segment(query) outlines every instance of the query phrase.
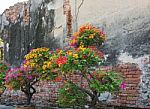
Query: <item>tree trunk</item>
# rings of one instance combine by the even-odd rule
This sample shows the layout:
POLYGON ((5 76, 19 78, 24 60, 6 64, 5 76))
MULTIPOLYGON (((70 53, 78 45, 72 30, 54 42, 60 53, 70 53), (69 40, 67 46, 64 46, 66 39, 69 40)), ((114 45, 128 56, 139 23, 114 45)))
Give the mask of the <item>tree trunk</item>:
POLYGON ((29 85, 29 87, 27 91, 28 92, 27 97, 27 105, 30 105, 33 94, 37 92, 36 91, 35 88, 31 85, 29 85), (33 91, 32 93, 30 89, 34 90, 33 91))
POLYGON ((21 89, 25 94, 27 98, 27 105, 30 105, 33 94, 37 92, 36 91, 35 89, 32 85, 28 85, 24 88, 21 88, 21 89), (33 91, 32 93, 30 89, 34 90, 33 91))
POLYGON ((95 91, 93 91, 93 95, 95 95, 90 99, 92 99, 90 107, 90 109, 96 109, 97 97, 97 92, 95 91))
POLYGON ((30 105, 33 94, 31 93, 30 92, 27 96, 27 105, 30 105))

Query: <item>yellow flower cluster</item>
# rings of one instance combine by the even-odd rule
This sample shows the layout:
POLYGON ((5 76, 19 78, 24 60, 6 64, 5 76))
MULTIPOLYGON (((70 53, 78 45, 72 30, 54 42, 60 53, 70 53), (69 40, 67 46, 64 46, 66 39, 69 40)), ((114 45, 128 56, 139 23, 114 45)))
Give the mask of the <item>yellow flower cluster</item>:
POLYGON ((34 59, 38 58, 39 55, 41 58, 42 54, 40 53, 44 52, 49 51, 49 49, 44 47, 42 48, 33 49, 29 54, 25 55, 25 59, 28 60, 30 59, 34 59))
POLYGON ((26 68, 27 67, 34 68, 36 64, 37 63, 32 62, 31 63, 28 59, 25 64, 24 62, 24 67, 26 68))
MULTIPOLYGON (((25 60, 24 67, 37 68, 37 67, 40 68, 39 64, 40 65, 42 65, 41 61, 42 62, 41 60, 39 63, 38 59, 42 59, 43 58, 48 57, 49 49, 50 48, 46 48, 45 47, 41 48, 33 49, 31 52, 26 55, 25 56, 25 60)), ((51 65, 50 64, 49 62, 48 66, 47 64, 42 64, 44 65, 42 66, 46 65, 46 67, 51 65)))
POLYGON ((92 34, 88 36, 90 37, 88 38, 93 39, 94 37, 94 35, 92 34))
POLYGON ((30 63, 30 67, 33 68, 35 67, 35 63, 33 62, 34 63, 30 63))
POLYGON ((43 70, 47 70, 45 69, 50 68, 51 64, 51 62, 49 61, 45 61, 43 66, 42 67, 43 70))
POLYGON ((27 60, 34 58, 34 59, 38 57, 38 55, 36 54, 31 53, 33 54, 27 54, 25 57, 26 61, 27 60))
POLYGON ((84 51, 86 48, 83 46, 79 46, 79 48, 78 49, 82 51, 84 51))
POLYGON ((33 49, 31 52, 38 52, 49 51, 49 48, 44 47, 42 48, 33 49))
POLYGON ((73 55, 73 52, 68 50, 67 53, 67 55, 73 55))
POLYGON ((79 34, 79 32, 76 32, 72 35, 74 36, 78 36, 79 34))
POLYGON ((92 39, 95 37, 96 33, 97 32, 94 33, 89 35, 89 38, 92 39))
POLYGON ((73 57, 77 59, 78 58, 78 54, 73 54, 73 57))

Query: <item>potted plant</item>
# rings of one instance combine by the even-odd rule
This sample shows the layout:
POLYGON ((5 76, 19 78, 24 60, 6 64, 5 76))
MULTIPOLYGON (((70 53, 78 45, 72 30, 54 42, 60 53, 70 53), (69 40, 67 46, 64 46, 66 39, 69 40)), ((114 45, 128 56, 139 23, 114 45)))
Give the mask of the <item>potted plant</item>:
POLYGON ((33 69, 21 67, 19 68, 15 68, 9 71, 6 75, 5 79, 5 83, 8 88, 12 90, 21 90, 23 93, 24 91, 24 93, 27 98, 27 103, 26 103, 27 105, 23 107, 16 107, 16 109, 33 109, 35 108, 31 106, 31 100, 34 93, 35 95, 36 91, 36 90, 34 86, 33 85, 39 81, 39 79, 40 75, 33 71, 31 70, 33 69))
POLYGON ((33 95, 34 94, 36 93, 36 89, 35 88, 33 85, 37 83, 38 81, 43 80, 57 80, 59 79, 56 73, 52 73, 55 72, 51 69, 54 68, 55 68, 56 64, 51 64, 51 62, 55 57, 55 53, 51 53, 53 52, 48 48, 45 47, 41 48, 37 48, 32 50, 27 54, 25 55, 25 59, 21 67, 19 68, 15 68, 11 70, 6 74, 5 81, 6 86, 10 89, 16 90, 20 90, 25 93, 25 94, 27 98, 27 105, 30 105, 27 107, 20 107, 20 106, 15 109, 30 109, 31 100, 33 95), (53 59, 52 57, 53 55, 53 59))
POLYGON ((93 26, 89 24, 86 24, 80 28, 78 32, 74 34, 71 38, 70 45, 71 43, 72 48, 68 50, 58 50, 62 52, 60 52, 55 54, 55 58, 56 57, 52 63, 56 63, 57 64, 56 69, 63 79, 65 85, 59 91, 58 101, 57 101, 59 105, 65 107, 76 106, 72 104, 77 104, 81 106, 85 105, 86 103, 90 106, 90 109, 95 109, 97 103, 101 103, 99 99, 100 94, 106 91, 112 93, 121 88, 124 83, 123 82, 122 83, 123 79, 118 73, 112 71, 108 72, 102 72, 100 69, 101 64, 102 66, 103 60, 103 53, 99 53, 88 46, 91 46, 102 45, 106 38, 105 34, 100 30, 93 26), (82 79, 81 80, 80 84, 74 83, 69 77, 69 75, 80 75, 82 79), (88 85, 86 88, 82 86, 82 81, 83 79, 87 81, 88 85), (88 96, 89 99, 90 97, 90 103, 88 104, 88 100, 84 99, 88 96))
MULTIPOLYGON (((79 47, 80 48, 70 50, 65 53, 68 53, 64 55, 64 53, 61 54, 62 58, 61 59, 65 58, 65 63, 62 64, 57 67, 61 69, 60 70, 62 77, 64 80, 64 84, 67 84, 59 90, 58 103, 62 106, 76 106, 72 104, 77 104, 81 106, 84 104, 88 103, 88 101, 84 98, 88 96, 90 99, 90 103, 89 105, 91 109, 95 109, 97 107, 95 107, 98 102, 100 103, 99 98, 100 94, 106 91, 112 93, 119 89, 121 84, 122 84, 123 78, 118 73, 110 71, 111 72, 101 72, 101 71, 98 66, 100 66, 102 63, 102 59, 97 55, 90 49, 89 48, 85 48, 79 47), (69 77, 69 75, 79 75, 82 77, 81 84, 74 83, 69 77), (82 87, 82 81, 83 79, 87 81, 88 85, 88 87, 82 87), (70 102, 67 102, 68 98, 70 102), (83 101, 85 102, 80 102, 83 101), (67 90, 67 94, 66 92, 67 90), (79 93, 80 91, 80 95, 79 93)), ((59 57, 58 59, 61 57, 57 56, 59 57)))

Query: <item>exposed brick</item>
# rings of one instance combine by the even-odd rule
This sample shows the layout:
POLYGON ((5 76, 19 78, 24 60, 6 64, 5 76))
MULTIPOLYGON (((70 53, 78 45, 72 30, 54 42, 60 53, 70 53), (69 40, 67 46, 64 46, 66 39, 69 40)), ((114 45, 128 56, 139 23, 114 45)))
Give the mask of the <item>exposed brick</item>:
POLYGON ((130 101, 135 101, 139 98, 137 97, 127 97, 127 100, 130 101))
POLYGON ((128 84, 139 84, 140 81, 128 81, 126 78, 125 83, 128 84))
POLYGON ((126 95, 125 97, 120 97, 120 100, 127 100, 127 99, 126 95))
POLYGON ((126 78, 127 81, 136 81, 140 82, 140 78, 126 78))
MULTIPOLYGON (((144 109, 146 107, 142 105, 137 107, 140 108, 144 109)), ((148 108, 147 107, 147 109, 148 109, 148 108)))
POLYGON ((135 74, 137 75, 132 75, 133 78, 140 78, 140 75, 139 75, 135 74))
POLYGON ((130 74, 126 75, 126 78, 132 78, 134 76, 132 75, 128 75, 130 74))
POLYGON ((118 100, 119 103, 126 104, 127 100, 120 100, 122 99, 118 100))
POLYGON ((133 93, 138 93, 138 91, 136 90, 126 90, 126 93, 130 93, 135 94, 133 93))

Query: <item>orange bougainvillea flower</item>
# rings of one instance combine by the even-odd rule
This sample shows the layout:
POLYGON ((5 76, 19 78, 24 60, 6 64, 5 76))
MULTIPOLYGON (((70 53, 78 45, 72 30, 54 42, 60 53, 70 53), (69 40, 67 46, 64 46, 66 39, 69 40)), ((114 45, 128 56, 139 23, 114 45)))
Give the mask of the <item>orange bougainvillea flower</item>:
POLYGON ((96 28, 94 26, 88 23, 80 27, 79 32, 81 33, 86 30, 90 30, 96 28))
POLYGON ((100 29, 96 27, 91 24, 88 23, 80 27, 79 31, 72 36, 70 42, 70 46, 78 47, 82 45, 86 47, 93 45, 98 45, 98 46, 102 45, 105 40, 106 40, 106 36, 103 30, 100 29))
POLYGON ((67 58, 62 56, 61 54, 60 57, 56 60, 56 64, 60 67, 61 65, 66 64, 67 60, 67 58))

